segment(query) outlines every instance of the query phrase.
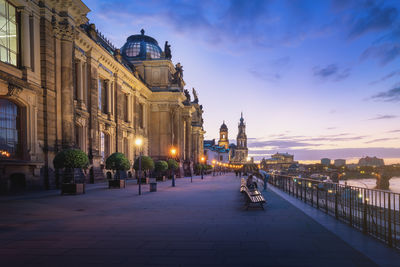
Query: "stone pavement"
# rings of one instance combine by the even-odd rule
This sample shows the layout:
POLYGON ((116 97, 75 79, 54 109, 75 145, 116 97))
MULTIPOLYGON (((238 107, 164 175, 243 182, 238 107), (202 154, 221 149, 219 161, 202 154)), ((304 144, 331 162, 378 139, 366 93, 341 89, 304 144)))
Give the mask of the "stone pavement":
POLYGON ((29 195, 22 197, 0 197, 0 266, 156 266, 160 265, 183 266, 211 265, 220 266, 377 266, 374 262, 306 215, 300 210, 271 191, 266 192, 267 201, 266 210, 244 210, 242 196, 239 192, 239 179, 231 174, 216 177, 208 176, 203 180, 196 176, 191 184, 189 178, 177 179, 176 187, 172 189, 170 181, 158 183, 158 192, 150 193, 147 185, 143 187, 144 195, 137 196, 137 185, 130 184, 124 189, 107 189, 105 184, 93 186, 85 195, 73 196, 60 196, 57 192, 29 195))

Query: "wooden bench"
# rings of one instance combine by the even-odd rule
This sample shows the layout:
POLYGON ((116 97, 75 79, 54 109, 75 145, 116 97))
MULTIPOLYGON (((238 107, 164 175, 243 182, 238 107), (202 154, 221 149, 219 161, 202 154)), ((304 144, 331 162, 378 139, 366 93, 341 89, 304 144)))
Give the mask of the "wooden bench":
POLYGON ((267 202, 261 193, 261 192, 256 189, 250 190, 245 184, 241 184, 240 192, 244 193, 244 194, 246 202, 246 211, 251 205, 255 204, 259 205, 262 209, 264 209, 263 205, 267 202))

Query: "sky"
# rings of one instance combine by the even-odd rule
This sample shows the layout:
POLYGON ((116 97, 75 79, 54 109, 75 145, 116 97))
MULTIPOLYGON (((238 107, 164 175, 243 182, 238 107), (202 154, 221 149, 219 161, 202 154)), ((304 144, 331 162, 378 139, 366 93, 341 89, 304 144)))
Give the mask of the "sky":
POLYGON ((236 143, 237 128, 241 111, 244 116, 248 138, 249 154, 257 160, 270 157, 274 152, 288 152, 301 162, 313 162, 325 157, 334 159, 343 158, 353 163, 362 156, 377 156, 385 159, 386 164, 400 162, 400 1, 301 0, 297 1, 281 0, 192 0, 153 0, 133 1, 111 0, 83 0, 91 10, 87 18, 117 47, 122 47, 130 35, 139 33, 143 27, 145 34, 155 38, 163 50, 165 40, 171 45, 173 63, 182 63, 187 90, 196 87, 200 102, 204 107, 204 127, 207 139, 218 139, 220 127, 224 119, 228 127, 230 142, 236 143))

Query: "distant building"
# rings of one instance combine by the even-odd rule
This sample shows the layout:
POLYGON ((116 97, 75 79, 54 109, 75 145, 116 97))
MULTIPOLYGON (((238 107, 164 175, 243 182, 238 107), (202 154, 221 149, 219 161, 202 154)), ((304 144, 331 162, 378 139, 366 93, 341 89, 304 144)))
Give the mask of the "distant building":
POLYGON ((220 138, 218 142, 218 146, 223 147, 226 149, 230 148, 229 147, 228 130, 228 129, 224 121, 220 128, 220 138))
POLYGON ((286 153, 275 153, 268 159, 262 159, 262 160, 260 164, 262 168, 269 169, 286 169, 293 165, 298 163, 294 160, 294 156, 290 154, 286 153))
POLYGON ((211 165, 213 160, 224 163, 229 163, 229 149, 227 149, 218 145, 216 145, 215 140, 215 139, 211 140, 204 140, 204 156, 205 154, 207 160, 207 164, 211 165))
POLYGON ((244 122, 243 114, 241 112, 241 116, 240 121, 238 127, 237 143, 236 146, 230 146, 230 162, 234 164, 242 164, 247 162, 248 153, 247 142, 247 136, 245 131, 246 127, 246 125, 244 122))
POLYGON ((322 158, 321 160, 321 164, 324 165, 328 166, 331 165, 331 159, 327 158, 322 158))
POLYGON ((334 162, 334 166, 339 167, 345 166, 346 164, 346 160, 344 159, 335 159, 334 162))
POLYGON ((377 167, 384 166, 384 160, 376 157, 377 156, 372 157, 366 156, 368 157, 361 158, 359 161, 358 165, 361 166, 375 166, 377 167))
POLYGON ((352 170, 356 170, 358 166, 357 164, 348 164, 346 165, 347 169, 352 170))

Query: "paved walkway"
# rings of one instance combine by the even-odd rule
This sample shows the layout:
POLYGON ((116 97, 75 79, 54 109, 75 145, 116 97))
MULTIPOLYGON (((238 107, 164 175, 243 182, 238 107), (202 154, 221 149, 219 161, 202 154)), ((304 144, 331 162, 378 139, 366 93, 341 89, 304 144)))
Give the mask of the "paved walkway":
POLYGON ((170 182, 159 183, 158 193, 148 193, 148 186, 144 186, 142 196, 137 196, 137 185, 130 185, 125 189, 108 189, 104 186, 96 185, 84 195, 76 196, 63 196, 47 193, 33 197, 17 198, 0 197, 0 266, 135 266, 152 265, 190 266, 199 265, 235 266, 377 266, 374 262, 353 248, 291 204, 271 191, 266 192, 268 203, 265 211, 259 210, 244 211, 243 200, 239 190, 239 179, 231 175, 214 177, 206 176, 203 181, 197 176, 191 184, 189 178, 177 179, 177 188, 170 187, 170 182))

